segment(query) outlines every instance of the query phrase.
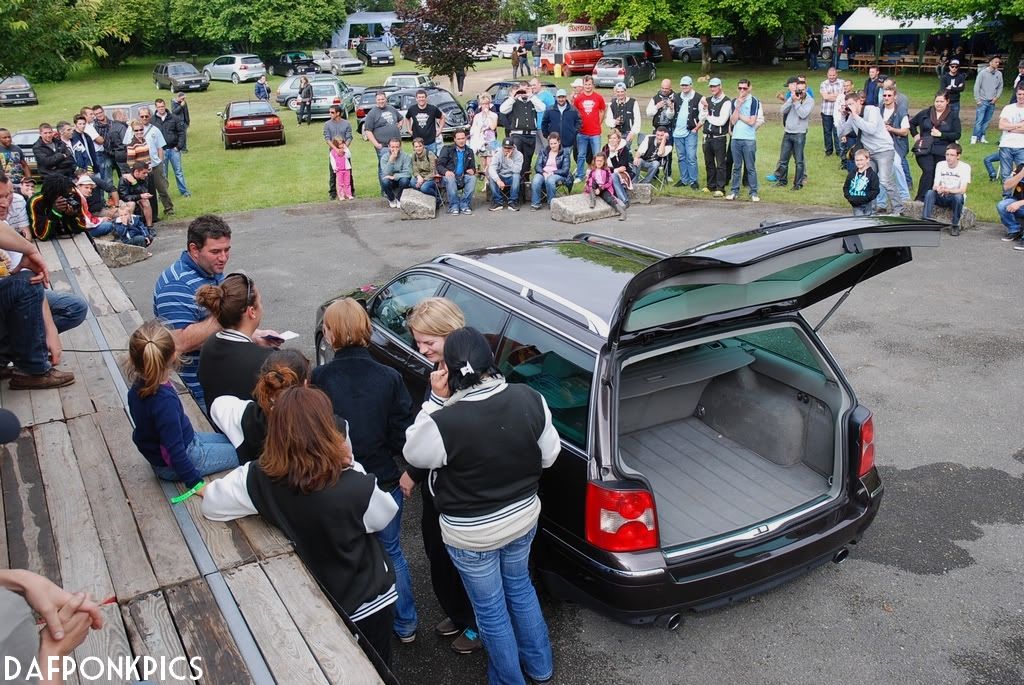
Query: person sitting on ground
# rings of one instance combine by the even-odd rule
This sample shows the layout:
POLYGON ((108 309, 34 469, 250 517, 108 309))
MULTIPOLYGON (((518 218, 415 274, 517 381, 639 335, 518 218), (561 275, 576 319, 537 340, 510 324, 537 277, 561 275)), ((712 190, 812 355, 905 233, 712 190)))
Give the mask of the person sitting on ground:
POLYGON ((951 143, 946 147, 945 159, 936 165, 933 187, 926 194, 921 218, 932 219, 935 206, 948 207, 952 209, 951 236, 960 235, 960 224, 968 187, 971 181, 971 168, 969 164, 960 160, 962 148, 958 143, 951 143))
POLYGON ((413 154, 411 160, 411 187, 420 192, 434 197, 437 204, 441 204, 435 179, 437 172, 437 156, 429 150, 421 138, 413 138, 413 154))
POLYGON ((1024 250, 1024 241, 1020 240, 1024 232, 1021 225, 1024 220, 1024 162, 1014 168, 1012 173, 1003 184, 1003 191, 1011 196, 1002 198, 997 204, 996 208, 1006 232, 1002 240, 1006 242, 1016 242, 1013 249, 1024 250))
POLYGON ((272 331, 259 330, 264 310, 261 292, 250 277, 242 273, 231 273, 217 285, 204 285, 196 291, 195 302, 215 318, 221 329, 206 339, 200 349, 197 375, 207 406, 223 394, 250 400, 263 363, 273 350, 277 341, 272 331))
POLYGON ((19 186, 16 187, 18 193, 28 202, 35 194, 36 188, 36 184, 34 179, 30 177, 23 177, 19 186))
POLYGON ((76 191, 74 180, 70 177, 59 174, 52 174, 44 178, 42 192, 34 197, 29 204, 29 209, 32 231, 36 240, 46 240, 62 236, 71 236, 88 229, 82 211, 83 201, 76 191))
POLYGON ((118 185, 118 195, 120 199, 131 206, 135 214, 140 215, 148 228, 152 228, 154 221, 153 206, 151 202, 153 195, 149 187, 149 180, 150 170, 148 164, 143 161, 136 161, 131 167, 129 171, 121 175, 118 185))
POLYGON ((151 320, 135 330, 129 338, 126 368, 133 380, 127 396, 129 412, 135 425, 132 438, 139 451, 148 461, 159 478, 169 481, 181 481, 189 488, 202 487, 204 476, 238 466, 238 458, 233 445, 226 437, 218 433, 195 432, 170 379, 176 364, 176 344, 170 330, 159 321, 151 320))
POLYGON ((31 234, 28 210, 28 201, 24 195, 16 190, 11 178, 0 169, 0 221, 4 221, 24 238, 31 239, 31 234))
POLYGON ((510 138, 505 138, 502 144, 502 153, 493 159, 488 169, 488 174, 491 190, 492 204, 491 211, 497 211, 503 209, 506 205, 509 211, 519 211, 519 195, 522 175, 523 155, 514 145, 510 138))
POLYGON ((336 197, 341 200, 350 200, 354 199, 351 156, 348 148, 347 141, 343 138, 338 137, 331 140, 330 155, 330 164, 335 176, 335 183, 336 197))
POLYGON ((393 138, 388 143, 388 147, 381 152, 379 162, 379 180, 382 193, 387 200, 391 208, 399 208, 402 190, 410 186, 411 178, 411 165, 412 161, 410 155, 402 150, 401 139, 393 138))
MULTIPOLYGON (((120 202, 117 208, 117 215, 113 222, 113 231, 118 240, 123 243, 140 247, 149 247, 152 243, 155 236, 145 225, 140 217, 134 214, 132 206, 128 203, 120 202)), ((147 257, 152 256, 152 253, 147 252, 147 257)))
POLYGON ((659 126, 655 134, 646 136, 643 141, 638 147, 634 157, 633 163, 637 170, 637 175, 640 179, 639 183, 651 183, 667 160, 671 159, 672 146, 667 127, 659 126))
POLYGON ((616 196, 613 182, 614 173, 607 165, 607 158, 603 152, 598 152, 594 157, 587 174, 585 185, 585 191, 588 196, 590 208, 595 208, 596 197, 600 197, 619 214, 619 220, 623 222, 626 218, 626 204, 616 196))
POLYGON ((870 161, 870 155, 867 150, 862 148, 855 153, 855 168, 850 171, 844 184, 844 195, 852 207, 854 216, 871 216, 874 211, 874 202, 879 193, 879 182, 877 174, 871 166, 870 161))
POLYGON ((448 214, 472 215, 471 203, 476 184, 476 167, 474 154, 467 144, 467 136, 465 131, 457 131, 454 135, 454 143, 444 147, 438 157, 437 164, 437 171, 442 174, 446 189, 449 207, 448 214))
POLYGON ((548 136, 548 150, 538 155, 534 167, 534 172, 531 183, 531 210, 541 210, 541 193, 546 191, 549 208, 555 196, 558 185, 565 186, 571 192, 572 184, 570 152, 561 146, 560 135, 556 132, 551 132, 548 136))
POLYGON ((79 198, 79 206, 80 220, 88 234, 94 238, 109 234, 114 231, 113 221, 107 217, 94 215, 90 209, 90 200, 96 189, 96 182, 91 174, 83 172, 75 180, 73 187, 79 198))

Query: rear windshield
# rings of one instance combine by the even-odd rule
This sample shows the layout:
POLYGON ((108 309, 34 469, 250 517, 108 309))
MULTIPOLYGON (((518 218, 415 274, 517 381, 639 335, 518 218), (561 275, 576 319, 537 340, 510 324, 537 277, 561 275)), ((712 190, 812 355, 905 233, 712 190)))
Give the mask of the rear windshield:
POLYGON ((331 84, 315 84, 313 87, 313 92, 315 96, 332 96, 337 94, 335 87, 331 84))
POLYGON ((258 115, 261 116, 274 114, 274 110, 269 103, 261 102, 249 102, 245 103, 236 103, 231 105, 229 115, 232 117, 242 117, 258 115))
POLYGON ((366 50, 371 51, 389 51, 386 47, 382 42, 376 41, 368 41, 364 44, 366 50))
POLYGON ((601 58, 597 64, 597 68, 619 68, 622 64, 622 58, 601 58))
POLYGON ((243 57, 240 61, 244 64, 260 64, 261 62, 259 57, 252 56, 250 57, 243 57))

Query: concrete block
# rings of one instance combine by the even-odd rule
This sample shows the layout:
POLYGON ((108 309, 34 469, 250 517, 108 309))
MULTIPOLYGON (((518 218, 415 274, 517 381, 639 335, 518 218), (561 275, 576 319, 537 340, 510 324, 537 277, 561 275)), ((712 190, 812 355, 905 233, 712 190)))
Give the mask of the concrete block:
POLYGON ((551 219, 572 224, 576 224, 618 216, 617 211, 602 200, 598 198, 595 203, 595 208, 590 208, 587 194, 576 194, 557 197, 551 204, 551 219))
POLYGON ((400 200, 403 219, 410 219, 414 220, 435 218, 436 210, 436 201, 434 196, 426 194, 412 188, 407 188, 403 190, 400 200))
MULTIPOLYGON (((976 226, 977 220, 975 212, 969 207, 964 207, 961 218, 961 230, 973 230, 976 226)), ((908 217, 915 218, 922 218, 923 208, 923 203, 919 201, 910 201, 905 203, 903 214, 908 217)), ((943 223, 952 224, 952 209, 943 207, 935 207, 932 219, 943 223)))
POLYGON ((105 265, 109 268, 114 268, 125 266, 145 260, 153 255, 146 248, 115 241, 95 240, 95 246, 105 265))
POLYGON ((634 183, 632 189, 628 191, 628 196, 630 200, 630 204, 651 204, 653 197, 653 186, 650 184, 638 183, 634 183))

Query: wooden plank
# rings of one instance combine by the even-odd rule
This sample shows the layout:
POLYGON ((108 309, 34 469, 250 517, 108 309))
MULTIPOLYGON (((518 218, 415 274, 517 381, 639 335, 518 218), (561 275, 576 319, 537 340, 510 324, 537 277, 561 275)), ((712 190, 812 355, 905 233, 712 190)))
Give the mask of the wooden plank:
POLYGON ((75 245, 73 241, 61 240, 59 246, 63 252, 68 264, 72 270, 86 267, 85 261, 80 252, 75 245))
POLYGON ((76 382, 58 389, 64 417, 70 418, 93 413, 95 408, 89 394, 88 389, 79 360, 78 353, 70 350, 75 350, 72 337, 66 332, 61 335, 62 345, 65 349, 62 363, 67 369, 75 374, 76 382))
POLYGON ((139 311, 135 308, 119 313, 119 316, 126 331, 130 334, 141 325, 144 321, 139 311))
MULTIPOLYGON (((121 607, 121 613, 134 656, 149 656, 166 659, 168 663, 173 659, 179 658, 188 659, 179 637, 164 596, 159 592, 153 592, 136 598, 121 607)), ((149 676, 150 680, 165 685, 181 683, 182 681, 165 672, 166 679, 161 679, 158 672, 149 676)), ((183 673, 182 666, 177 664, 176 668, 179 675, 183 673)))
MULTIPOLYGON (((187 508, 217 567, 222 570, 231 568, 254 561, 257 557, 236 522, 221 522, 209 520, 201 514, 201 497, 191 497, 182 504, 187 508)), ((178 483, 178 492, 183 492, 187 489, 183 483, 178 483)), ((206 477, 207 482, 214 480, 224 473, 206 477)))
POLYGON ((121 284, 107 267, 101 263, 100 265, 91 267, 91 273, 114 311, 119 313, 135 309, 134 305, 121 284))
MULTIPOLYGON (((27 391, 32 409, 34 425, 62 420, 64 416, 59 389, 54 388, 50 389, 35 389, 27 391)), ((68 366, 63 363, 57 367, 64 371, 69 370, 68 366)))
POLYGON ((204 432, 215 432, 206 415, 201 411, 193 398, 186 388, 185 393, 179 395, 185 414, 189 419, 195 431, 204 432))
POLYGON ((74 238, 74 242, 82 256, 86 264, 93 266, 103 264, 102 258, 97 251, 87 234, 83 233, 79 233, 74 238))
MULTIPOLYGON (((77 359, 81 376, 76 376, 76 383, 84 383, 96 411, 115 409, 120 409, 124 406, 119 392, 112 381, 110 373, 100 352, 77 352, 77 359)), ((65 332, 74 349, 83 350, 98 350, 97 343, 87 326, 83 325, 65 332)))
MULTIPOLYGON (((0 468, 0 520, 4 521, 5 525, 0 525, 0 569, 10 569, 8 550, 5 509, 3 498, 3 477, 2 468, 0 468)), ((0 451, 0 460, 6 461, 10 458, 8 454, 0 451)), ((0 449, 7 450, 2 445, 0 449)))
POLYGON ((95 417, 133 512, 155 574, 162 587, 197 578, 199 574, 167 499, 147 461, 136 450, 131 438, 131 426, 123 409, 99 411, 95 417))
POLYGON ((62 265, 57 255, 54 245, 48 241, 35 241, 36 246, 46 262, 48 270, 52 272, 62 271, 62 265))
POLYGON ((34 425, 32 405, 31 402, 30 391, 22 390, 12 390, 9 386, 9 382, 4 382, 0 381, 0 406, 14 413, 18 418, 22 427, 26 427, 34 425))
POLYGON ((91 415, 67 421, 67 425, 74 447, 74 452, 96 524, 97 531, 117 597, 121 602, 158 589, 159 585, 147 557, 134 516, 104 440, 91 415))
MULTIPOLYGON (((35 428, 36 452, 40 455, 39 464, 45 485, 46 497, 60 568, 63 587, 71 591, 84 590, 99 598, 105 598, 113 594, 113 587, 82 478, 75 457, 67 427, 62 422, 51 422, 35 428)), ((78 661, 94 656, 104 662, 108 658, 130 658, 131 653, 124 627, 118 614, 116 620, 108 614, 104 627, 97 631, 91 631, 82 645, 74 651, 78 661)))
POLYGON ((0 447, 0 472, 2 479, 8 558, 12 568, 22 568, 44 576, 57 584, 61 585, 61 576, 45 494, 33 439, 30 431, 24 429, 16 442, 0 447))
POLYGON ((87 300, 94 315, 99 316, 114 313, 113 309, 99 285, 96 281, 88 267, 83 264, 81 267, 73 267, 72 270, 80 288, 82 294, 87 300))
POLYGON ((97 316, 97 321, 104 336, 109 349, 116 350, 115 354, 120 356, 126 354, 129 335, 117 313, 107 314, 108 315, 97 316))
POLYGON ((276 557, 263 564, 263 569, 330 683, 351 685, 362 685, 382 683, 377 672, 314 579, 296 555, 292 554, 276 557))
POLYGON ((248 516, 237 520, 237 524, 256 555, 261 560, 292 552, 293 548, 290 542, 279 529, 269 524, 258 516, 248 516))
POLYGON ((257 643, 270 671, 278 682, 328 684, 327 680, 319 665, 294 624, 283 602, 258 564, 248 564, 225 572, 225 579, 257 643))
POLYGON ((251 683, 252 680, 205 579, 200 578, 165 590, 167 602, 188 657, 200 657, 204 673, 202 681, 208 685, 251 683))

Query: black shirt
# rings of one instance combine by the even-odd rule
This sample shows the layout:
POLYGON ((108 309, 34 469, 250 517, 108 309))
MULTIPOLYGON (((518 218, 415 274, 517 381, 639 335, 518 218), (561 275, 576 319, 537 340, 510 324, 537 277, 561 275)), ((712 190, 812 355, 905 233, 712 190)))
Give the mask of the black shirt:
POLYGON ((211 406, 215 399, 223 395, 229 395, 243 399, 252 399, 252 394, 259 376, 259 371, 267 357, 274 351, 270 348, 259 346, 237 331, 225 330, 209 337, 203 344, 200 350, 198 373, 198 379, 203 390, 207 408, 211 406))
POLYGON ((416 103, 408 109, 406 116, 411 122, 411 132, 414 139, 418 137, 423 139, 425 145, 434 143, 439 133, 437 122, 443 116, 441 111, 435 106, 428 103, 422 110, 416 103))

